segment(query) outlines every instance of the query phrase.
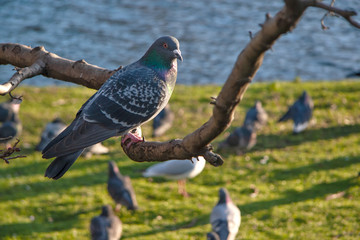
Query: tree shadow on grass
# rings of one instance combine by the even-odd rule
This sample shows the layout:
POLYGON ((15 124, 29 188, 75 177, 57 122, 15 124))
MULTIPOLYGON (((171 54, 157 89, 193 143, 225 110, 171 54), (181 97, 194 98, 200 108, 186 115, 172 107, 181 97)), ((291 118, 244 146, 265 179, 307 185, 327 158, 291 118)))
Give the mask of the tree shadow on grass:
MULTIPOLYGON (((66 230, 70 228, 75 228, 80 226, 79 216, 83 213, 81 211, 73 213, 65 210, 63 211, 57 209, 56 215, 61 216, 61 220, 56 219, 51 219, 51 224, 49 221, 50 218, 46 217, 52 215, 47 214, 47 216, 36 216, 33 222, 21 222, 5 224, 0 225, 0 240, 3 237, 10 237, 14 236, 19 237, 24 236, 22 237, 27 237, 31 236, 34 232, 38 233, 42 233, 66 230)), ((29 212, 35 212, 34 210, 29 212)))
POLYGON ((292 146, 299 145, 306 142, 314 142, 320 140, 325 140, 334 139, 346 136, 353 134, 357 134, 360 133, 360 124, 354 124, 356 125, 351 125, 335 126, 326 128, 312 129, 308 129, 301 133, 296 135, 292 134, 284 135, 273 134, 265 135, 257 135, 257 143, 255 147, 254 147, 252 151, 260 150, 284 148, 288 146, 292 146))
POLYGON ((335 158, 331 160, 323 160, 323 161, 304 166, 288 169, 277 169, 273 170, 269 177, 269 181, 274 180, 274 181, 291 179, 297 178, 301 175, 307 175, 314 171, 323 171, 340 168, 344 168, 352 165, 360 163, 360 161, 359 156, 352 156, 348 157, 341 157, 335 158))
POLYGON ((99 171, 73 177, 64 177, 59 180, 55 181, 44 178, 44 181, 33 182, 26 184, 16 184, 5 187, 0 190, 0 201, 12 201, 41 195, 45 195, 53 193, 63 193, 74 187, 87 186, 91 186, 99 184, 105 184, 107 181, 107 173, 101 170, 99 171))
POLYGON ((328 183, 321 183, 301 192, 294 190, 290 190, 286 192, 284 197, 279 199, 267 200, 249 203, 238 206, 241 209, 242 215, 249 215, 261 210, 269 209, 276 206, 285 205, 299 202, 326 196, 326 195, 343 191, 353 186, 358 185, 357 178, 351 178, 343 180, 328 183))
POLYGON ((144 231, 139 231, 135 233, 126 235, 123 236, 122 239, 126 239, 136 237, 152 235, 159 233, 169 232, 187 228, 191 228, 201 226, 203 226, 209 223, 210 214, 205 214, 203 215, 199 215, 194 218, 180 222, 172 224, 162 225, 160 224, 154 227, 150 230, 144 231))

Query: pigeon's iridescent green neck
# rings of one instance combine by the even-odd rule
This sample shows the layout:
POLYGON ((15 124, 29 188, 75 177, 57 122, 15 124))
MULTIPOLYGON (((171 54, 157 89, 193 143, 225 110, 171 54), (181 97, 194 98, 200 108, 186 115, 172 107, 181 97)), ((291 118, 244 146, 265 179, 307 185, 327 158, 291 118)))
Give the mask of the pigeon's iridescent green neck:
POLYGON ((167 61, 162 57, 155 51, 150 51, 144 56, 143 60, 143 64, 148 66, 154 69, 161 71, 166 71, 172 68, 172 61, 167 61))

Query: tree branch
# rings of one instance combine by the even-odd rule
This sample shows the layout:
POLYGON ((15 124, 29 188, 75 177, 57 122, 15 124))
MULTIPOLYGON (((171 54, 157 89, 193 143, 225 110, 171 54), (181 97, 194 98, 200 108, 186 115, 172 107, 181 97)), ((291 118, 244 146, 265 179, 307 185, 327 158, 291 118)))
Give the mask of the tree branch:
MULTIPOLYGON (((239 104, 246 90, 262 63, 265 52, 270 49, 276 40, 283 34, 290 31, 294 28, 308 6, 321 8, 341 15, 355 27, 360 26, 351 17, 357 14, 352 11, 347 11, 335 8, 314 0, 285 0, 285 6, 272 18, 267 13, 265 23, 261 25, 262 29, 254 35, 252 34, 251 41, 239 55, 229 76, 217 98, 211 102, 214 105, 212 117, 198 129, 181 139, 173 140, 165 142, 141 142, 132 144, 130 147, 123 147, 124 151, 132 160, 141 162, 146 161, 163 161, 171 159, 190 159, 195 156, 202 156, 213 165, 218 166, 224 162, 221 157, 213 152, 210 143, 226 129, 230 126, 234 116, 235 107, 239 104)), ((0 44, 0 64, 12 64, 13 66, 35 68, 33 64, 37 63, 42 68, 39 71, 42 75, 82 85, 90 88, 97 89, 115 72, 87 64, 84 60, 76 62, 62 58, 52 53, 47 52, 43 47, 32 48, 17 44, 0 44)), ((0 87, 0 95, 15 88, 11 80, 0 87)))
POLYGON ((58 55, 46 51, 44 47, 38 47, 32 48, 21 44, 3 43, 0 46, 0 64, 10 64, 20 68, 9 81, 2 85, 0 85, 0 94, 4 95, 16 88, 19 83, 27 78, 42 74, 44 76, 77 84, 94 89, 99 89, 100 87, 115 71, 106 69, 93 65, 88 64, 84 60, 74 61, 59 57, 58 55))
POLYGON ((360 23, 356 22, 352 17, 357 15, 358 14, 354 11, 350 10, 344 10, 334 7, 333 8, 333 3, 332 1, 331 5, 327 5, 317 0, 304 0, 302 1, 304 5, 324 9, 332 13, 334 13, 342 17, 346 20, 353 26, 357 28, 360 28, 360 23))

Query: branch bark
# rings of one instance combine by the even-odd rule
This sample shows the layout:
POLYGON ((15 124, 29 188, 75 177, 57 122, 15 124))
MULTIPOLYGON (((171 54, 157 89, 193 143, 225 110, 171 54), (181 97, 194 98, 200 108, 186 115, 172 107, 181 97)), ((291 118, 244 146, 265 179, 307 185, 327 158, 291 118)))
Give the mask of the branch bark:
POLYGON ((47 51, 42 46, 33 48, 24 45, 11 43, 2 43, 0 46, 0 64, 10 64, 20 68, 11 78, 8 82, 0 86, 0 94, 4 95, 10 92, 18 86, 25 79, 41 74, 48 77, 85 86, 86 87, 94 89, 99 89, 100 87, 115 71, 102 68, 87 63, 86 61, 82 60, 75 61, 62 58, 55 54, 47 51))
MULTIPOLYGON (((209 143, 230 126, 234 116, 235 107, 239 104, 246 90, 262 63, 265 52, 271 47, 280 36, 294 28, 308 6, 317 7, 336 13, 341 16, 354 26, 360 28, 360 25, 351 18, 356 12, 338 9, 315 0, 285 0, 285 6, 272 19, 268 13, 261 30, 252 37, 250 42, 239 55, 231 72, 221 91, 214 102, 213 114, 208 121, 199 128, 182 139, 171 140, 166 142, 141 142, 133 144, 127 148, 123 146, 124 151, 132 160, 141 162, 146 161, 163 161, 171 159, 191 159, 191 157, 202 156, 212 165, 218 166, 223 163, 222 157, 214 153, 209 143)), ((85 86, 89 88, 98 89, 115 71, 104 69, 87 63, 83 60, 75 61, 65 59, 47 51, 42 47, 32 48, 18 44, 6 43, 8 44, 0 44, 0 64, 10 64, 23 68, 29 67, 26 71, 19 71, 6 83, 0 86, 0 94, 5 94, 11 91, 24 79, 35 74, 41 74, 45 76, 85 86)))

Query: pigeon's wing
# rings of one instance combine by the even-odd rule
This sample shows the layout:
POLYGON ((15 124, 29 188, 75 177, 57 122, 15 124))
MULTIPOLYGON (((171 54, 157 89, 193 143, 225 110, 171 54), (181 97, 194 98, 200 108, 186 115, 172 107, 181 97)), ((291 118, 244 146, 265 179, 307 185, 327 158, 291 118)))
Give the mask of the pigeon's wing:
POLYGON ((124 183, 120 180, 115 178, 108 180, 108 191, 110 195, 114 200, 116 202, 127 207, 131 206, 132 204, 132 200, 131 193, 126 189, 125 188, 124 183))
POLYGON ((108 127, 109 128, 115 128, 120 133, 128 131, 153 118, 164 106, 166 95, 166 85, 159 75, 149 68, 143 67, 137 67, 126 71, 111 78, 110 80, 104 88, 100 89, 95 98, 84 108, 83 113, 84 119, 89 122, 99 123, 108 127))
POLYGON ((286 121, 292 118, 293 110, 291 106, 286 113, 277 121, 279 122, 286 121))
POLYGON ((98 216, 99 217, 96 217, 92 218, 90 225, 90 229, 91 239, 94 240, 106 240, 108 239, 108 235, 106 227, 107 227, 105 222, 103 218, 98 216))
POLYGON ((252 125, 256 120, 257 122, 257 116, 258 112, 256 108, 253 107, 249 109, 247 113, 245 118, 244 123, 245 126, 250 125, 252 125))
POLYGON ((15 124, 16 123, 10 122, 8 121, 3 124, 0 129, 0 138, 2 138, 15 137, 17 134, 17 130, 15 124))
POLYGON ((4 122, 9 119, 9 108, 7 103, 2 103, 0 106, 0 122, 4 122))

